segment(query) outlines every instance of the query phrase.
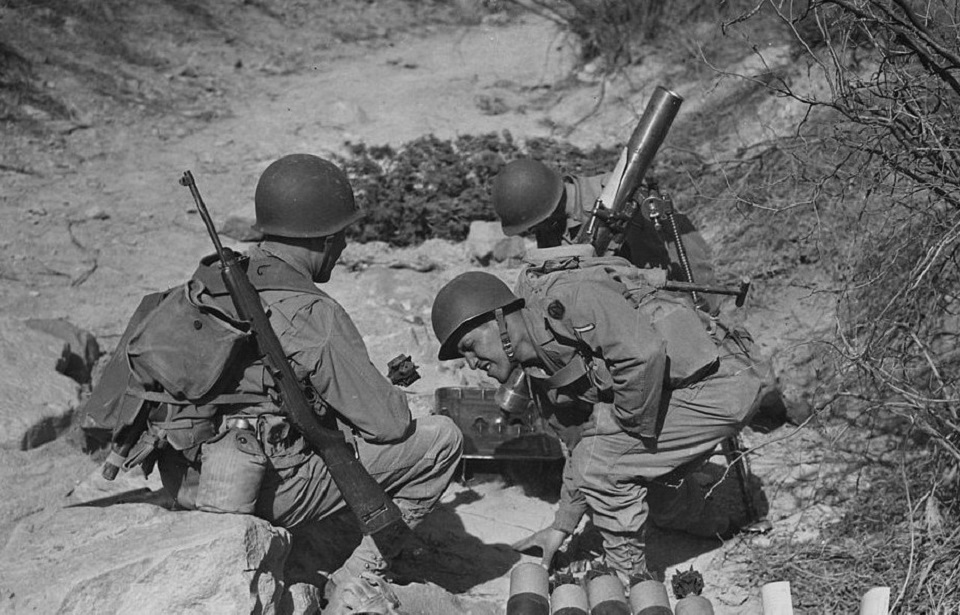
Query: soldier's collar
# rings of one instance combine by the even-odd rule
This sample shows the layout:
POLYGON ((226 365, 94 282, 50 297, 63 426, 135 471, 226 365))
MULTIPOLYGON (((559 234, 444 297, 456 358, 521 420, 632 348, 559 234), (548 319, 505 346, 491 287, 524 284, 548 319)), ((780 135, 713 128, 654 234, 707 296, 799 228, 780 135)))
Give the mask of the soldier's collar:
POLYGON ((248 251, 248 254, 253 261, 259 258, 273 257, 283 262, 284 264, 310 280, 312 280, 312 276, 307 269, 293 262, 291 262, 279 255, 267 249, 260 244, 257 244, 248 251))
POLYGON ((534 309, 526 309, 520 311, 524 320, 533 343, 538 348, 542 348, 556 339, 546 323, 546 315, 541 313, 534 309))

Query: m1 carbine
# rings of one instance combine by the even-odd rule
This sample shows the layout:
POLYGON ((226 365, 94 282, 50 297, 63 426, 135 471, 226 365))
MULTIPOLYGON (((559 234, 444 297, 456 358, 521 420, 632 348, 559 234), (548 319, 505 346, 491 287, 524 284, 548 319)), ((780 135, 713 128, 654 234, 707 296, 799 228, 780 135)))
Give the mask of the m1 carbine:
POLYGON ((364 533, 370 535, 385 556, 395 554, 409 528, 403 520, 399 508, 361 464, 339 430, 323 426, 300 384, 272 327, 257 292, 247 276, 245 268, 246 259, 222 245, 190 171, 186 171, 180 181, 181 185, 188 187, 215 247, 220 263, 222 278, 233 302, 238 317, 249 323, 264 362, 279 391, 282 410, 305 439, 322 458, 347 505, 357 517, 364 533))

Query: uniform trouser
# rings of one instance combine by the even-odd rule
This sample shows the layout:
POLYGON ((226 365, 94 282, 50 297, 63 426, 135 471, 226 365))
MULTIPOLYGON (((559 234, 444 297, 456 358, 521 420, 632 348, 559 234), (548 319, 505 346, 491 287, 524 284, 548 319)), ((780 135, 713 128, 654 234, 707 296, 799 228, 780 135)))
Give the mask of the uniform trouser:
POLYGON ((698 487, 689 479, 679 483, 656 481, 684 467, 694 467, 699 460, 705 460, 723 440, 739 432, 756 411, 763 381, 744 352, 736 352, 723 356, 717 373, 690 387, 665 393, 667 409, 655 449, 651 449, 639 439, 616 427, 610 406, 598 405, 595 411, 596 430, 590 430, 573 450, 565 471, 569 479, 586 499, 594 524, 604 537, 605 554, 609 565, 628 574, 643 561, 645 523, 649 515, 659 525, 700 534, 711 534, 710 524, 715 523, 698 487))
MULTIPOLYGON (((449 417, 431 415, 416 420, 411 434, 403 441, 387 444, 372 444, 358 439, 356 446, 359 460, 371 475, 397 503, 406 522, 413 527, 433 508, 452 479, 461 454, 463 436, 449 417)), ((257 502, 257 515, 285 527, 294 527, 303 523, 321 519, 343 509, 346 505, 327 468, 318 455, 311 455, 301 466, 282 469, 268 468, 257 502)))
MULTIPOLYGON (((388 444, 373 444, 358 440, 356 446, 359 460, 371 475, 396 502, 407 522, 413 526, 434 507, 452 478, 461 455, 462 435, 451 419, 441 416, 428 416, 416 420, 409 436, 401 441, 388 444)), ((280 456, 270 458, 257 499, 256 515, 280 526, 291 528, 307 522, 320 520, 344 508, 345 503, 328 470, 319 455, 308 452, 293 456, 294 460, 280 456)), ((184 506, 192 509, 198 480, 197 465, 188 463, 180 453, 168 450, 161 456, 159 465, 165 488, 184 506)))

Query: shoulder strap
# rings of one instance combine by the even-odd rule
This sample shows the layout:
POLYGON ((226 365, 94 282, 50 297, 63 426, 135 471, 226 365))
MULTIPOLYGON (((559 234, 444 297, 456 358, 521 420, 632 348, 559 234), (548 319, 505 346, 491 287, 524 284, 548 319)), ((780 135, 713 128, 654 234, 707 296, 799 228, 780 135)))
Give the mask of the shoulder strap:
MULTIPOLYGON (((241 261, 252 284, 258 291, 265 290, 286 290, 326 296, 311 280, 277 257, 269 256, 252 260, 245 258, 241 261)), ((217 256, 213 254, 203 258, 193 277, 201 282, 212 296, 223 296, 229 294, 221 277, 217 256)))
POLYGON ((540 381, 547 389, 555 389, 568 386, 587 375, 589 370, 583 357, 578 351, 574 355, 572 360, 553 374, 545 378, 540 378, 536 376, 529 376, 530 378, 540 381))

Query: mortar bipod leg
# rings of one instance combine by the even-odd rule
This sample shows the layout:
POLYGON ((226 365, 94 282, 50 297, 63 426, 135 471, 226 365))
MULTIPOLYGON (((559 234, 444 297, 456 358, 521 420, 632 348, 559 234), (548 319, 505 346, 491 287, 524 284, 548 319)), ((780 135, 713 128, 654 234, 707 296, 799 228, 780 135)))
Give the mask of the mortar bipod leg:
POLYGON ((743 445, 739 433, 724 440, 721 445, 728 467, 733 468, 741 494, 742 499, 747 515, 747 522, 740 530, 746 533, 763 534, 769 532, 772 528, 770 521, 760 515, 755 502, 750 482, 751 472, 743 445))

